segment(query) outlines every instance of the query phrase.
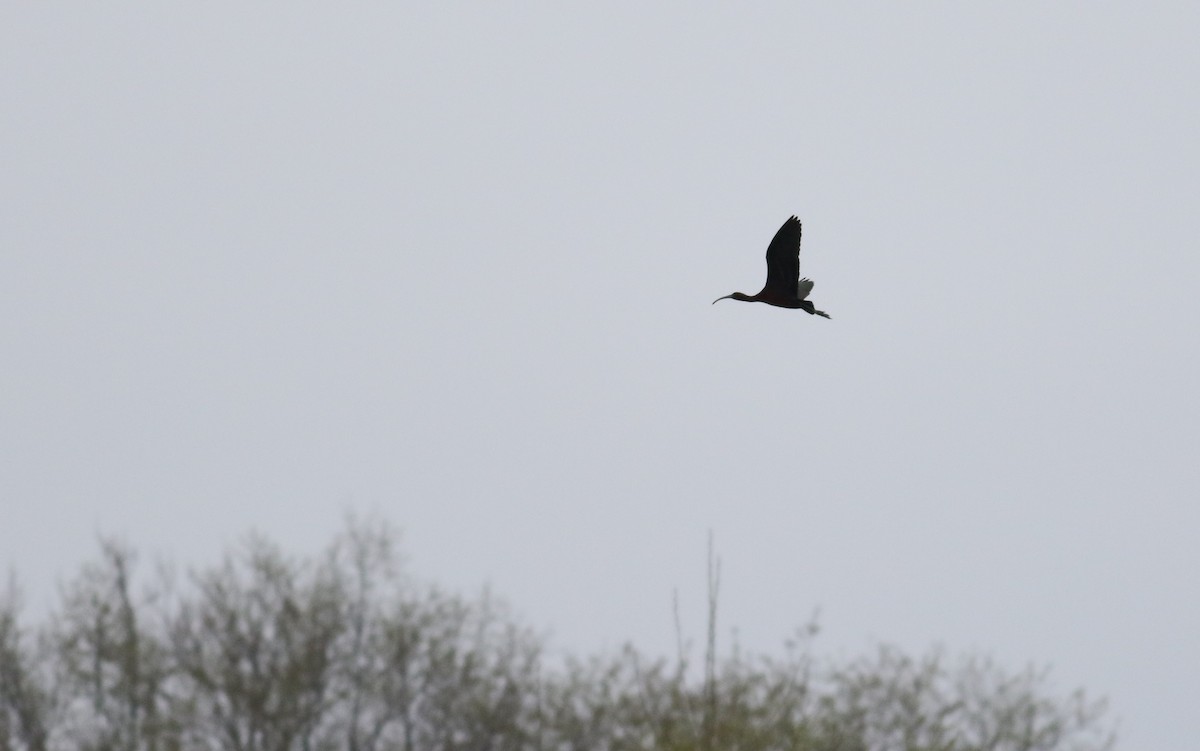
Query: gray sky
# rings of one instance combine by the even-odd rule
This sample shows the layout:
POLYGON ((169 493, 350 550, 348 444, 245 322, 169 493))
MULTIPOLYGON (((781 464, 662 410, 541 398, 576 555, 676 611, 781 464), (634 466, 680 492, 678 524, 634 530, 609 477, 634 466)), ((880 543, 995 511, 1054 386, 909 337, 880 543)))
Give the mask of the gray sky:
POLYGON ((0 560, 18 569, 35 608, 54 600, 55 584, 94 554, 96 533, 118 533, 146 553, 205 563, 253 527, 302 553, 327 543, 348 511, 375 512, 401 526, 414 573, 466 592, 488 583, 559 647, 584 652, 633 641, 655 651, 673 648, 672 591, 678 587, 690 632, 702 633, 705 530, 713 529, 724 564, 722 619, 750 649, 773 650, 820 606, 820 650, 854 655, 881 639, 911 649, 985 650, 1010 667, 1049 662, 1063 691, 1079 684, 1112 698, 1125 748, 1192 749, 1200 645, 1200 435, 1196 212, 1200 202, 1200 6, 1190 3, 732 4, 719 8, 636 2, 567 10, 563 4, 423 4, 308 10, 289 4, 9 4, 0 13, 0 560), (802 273, 817 280, 813 298, 833 319, 713 298, 761 287, 766 243, 790 213, 805 221, 802 273))

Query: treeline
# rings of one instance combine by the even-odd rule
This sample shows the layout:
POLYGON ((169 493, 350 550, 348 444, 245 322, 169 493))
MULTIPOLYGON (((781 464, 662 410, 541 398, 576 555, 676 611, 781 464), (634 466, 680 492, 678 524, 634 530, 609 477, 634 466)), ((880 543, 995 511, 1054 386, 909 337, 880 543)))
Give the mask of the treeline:
POLYGON ((98 560, 85 566, 64 589, 58 607, 41 624, 25 625, 15 584, 0 599, 0 751, 164 751, 202 749, 229 751, 717 751, 791 750, 802 751, 1037 751, 1110 748, 1113 742, 1103 705, 1079 693, 1051 696, 1042 671, 1007 672, 982 658, 948 661, 938 652, 915 659, 889 647, 845 664, 818 660, 810 652, 812 629, 804 629, 776 655, 717 654, 715 640, 716 583, 711 569, 708 645, 694 667, 687 649, 670 659, 648 656, 630 646, 614 654, 564 661, 544 657, 545 643, 487 596, 465 598, 412 582, 398 567, 396 536, 384 526, 351 524, 318 557, 292 558, 265 539, 253 537, 215 566, 183 577, 135 572, 136 554, 125 545, 103 540, 98 560))

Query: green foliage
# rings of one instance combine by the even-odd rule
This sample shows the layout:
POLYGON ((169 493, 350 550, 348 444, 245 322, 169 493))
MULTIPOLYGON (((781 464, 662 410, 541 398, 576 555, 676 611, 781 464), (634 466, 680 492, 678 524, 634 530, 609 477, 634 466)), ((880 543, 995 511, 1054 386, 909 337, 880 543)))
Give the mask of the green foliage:
POLYGON ((26 639, 19 626, 17 617, 20 604, 19 594, 15 585, 10 583, 9 589, 0 596, 0 751, 42 751, 47 748, 47 721, 51 708, 26 639))
POLYGON ((716 653, 718 573, 710 552, 708 630, 702 665, 693 666, 687 648, 672 659, 650 658, 633 648, 549 667, 539 638, 515 622, 487 593, 471 600, 415 584, 401 574, 393 533, 383 525, 350 524, 324 554, 311 559, 292 559, 263 538, 253 537, 214 567, 195 572, 180 586, 166 575, 134 588, 135 555, 119 543, 103 541, 99 561, 86 566, 64 590, 60 608, 39 629, 22 630, 15 586, 0 598, 0 751, 112 750, 353 751, 1080 751, 1113 746, 1103 706, 1078 692, 1064 698, 1047 696, 1045 672, 1007 673, 985 659, 952 662, 938 651, 916 660, 888 647, 848 664, 819 663, 809 650, 816 628, 806 627, 776 656, 716 653))

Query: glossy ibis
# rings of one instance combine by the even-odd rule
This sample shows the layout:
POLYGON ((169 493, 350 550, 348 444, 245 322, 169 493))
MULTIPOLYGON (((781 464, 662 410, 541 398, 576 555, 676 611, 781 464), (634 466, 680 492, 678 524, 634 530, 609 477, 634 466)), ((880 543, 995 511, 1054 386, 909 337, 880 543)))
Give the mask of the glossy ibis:
POLYGON ((815 283, 806 278, 799 278, 799 256, 801 237, 801 221, 793 215, 780 228, 769 245, 766 254, 768 273, 764 288, 753 297, 737 291, 713 301, 713 305, 722 298, 750 302, 761 302, 780 307, 805 310, 810 314, 831 318, 828 314, 815 308, 813 302, 807 299, 815 283))

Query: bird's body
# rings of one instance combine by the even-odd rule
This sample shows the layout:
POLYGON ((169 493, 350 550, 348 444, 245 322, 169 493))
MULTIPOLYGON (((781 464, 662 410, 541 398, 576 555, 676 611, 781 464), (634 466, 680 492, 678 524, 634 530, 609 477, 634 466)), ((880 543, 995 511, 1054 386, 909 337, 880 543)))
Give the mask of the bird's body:
POLYGON ((801 236, 801 221, 793 215, 782 225, 769 245, 766 255, 768 274, 763 288, 758 294, 751 296, 738 292, 719 298, 714 303, 722 299, 731 299, 749 302, 760 302, 779 307, 804 310, 810 314, 831 318, 828 314, 815 308, 813 302, 807 299, 815 283, 806 278, 799 278, 799 255, 801 236))

